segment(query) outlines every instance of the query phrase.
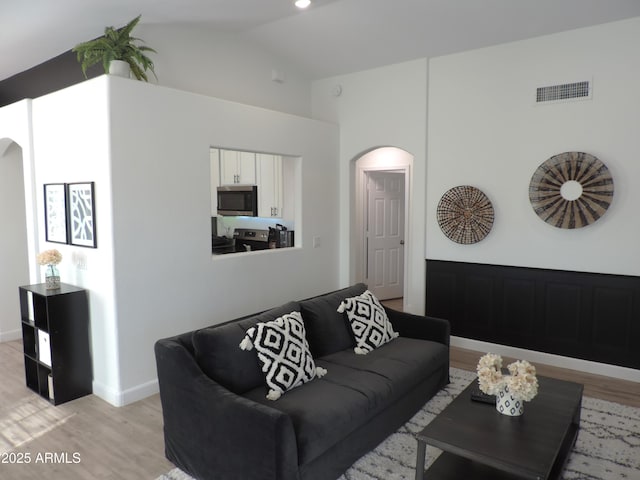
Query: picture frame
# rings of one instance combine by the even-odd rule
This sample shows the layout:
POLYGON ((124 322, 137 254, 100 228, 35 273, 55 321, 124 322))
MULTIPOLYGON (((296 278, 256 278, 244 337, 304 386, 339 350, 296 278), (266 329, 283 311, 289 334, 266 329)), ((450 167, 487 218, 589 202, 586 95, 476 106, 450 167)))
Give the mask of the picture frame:
POLYGON ((67 211, 69 230, 69 243, 72 245, 93 248, 97 247, 95 215, 94 186, 94 182, 67 183, 67 211))
POLYGON ((45 238, 47 242, 60 243, 64 244, 68 243, 67 203, 67 195, 66 184, 62 183, 56 183, 54 184, 44 184, 44 203, 45 225, 45 238))

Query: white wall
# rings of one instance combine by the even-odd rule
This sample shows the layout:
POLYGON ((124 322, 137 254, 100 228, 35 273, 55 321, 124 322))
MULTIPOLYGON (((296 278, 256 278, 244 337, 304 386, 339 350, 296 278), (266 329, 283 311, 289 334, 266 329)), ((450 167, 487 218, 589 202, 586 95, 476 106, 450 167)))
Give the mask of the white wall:
MULTIPOLYGON (((425 248, 410 259, 412 290, 411 311, 422 312, 424 304, 424 258, 633 275, 640 275, 640 256, 636 253, 640 224, 635 220, 640 194, 632 188, 640 175, 639 149, 640 91, 637 86, 640 75, 640 61, 634 49, 640 40, 639 18, 427 60, 413 62, 317 81, 312 85, 313 116, 340 123, 341 261, 341 282, 348 283, 348 247, 350 227, 349 198, 352 180, 348 163, 363 151, 379 145, 395 145, 415 155, 416 177, 414 222, 423 237, 412 239, 425 248), (598 156, 609 168, 615 180, 615 196, 609 211, 593 225, 573 231, 556 229, 539 219, 529 204, 528 185, 535 169, 553 154, 579 149, 598 156), (495 225, 488 237, 476 245, 459 245, 447 239, 438 226, 435 215, 438 202, 446 189, 466 183, 482 189, 494 203, 495 225), (593 80, 593 100, 534 107, 535 87, 586 80, 593 80), (341 84, 344 93, 336 98, 330 94, 341 84), (428 89, 428 102, 423 93, 428 89)), ((536 361, 636 380, 637 371, 542 354, 536 361)), ((508 348, 453 340, 459 346, 481 350, 491 348, 508 356, 508 348)))
POLYGON ((121 78, 103 76, 32 101, 37 173, 36 184, 59 182, 95 181, 98 249, 89 249, 60 245, 62 280, 90 289, 91 328, 95 394, 116 405, 125 404, 157 391, 156 370, 152 345, 157 339, 247 314, 338 287, 337 222, 337 132, 334 125, 121 78), (278 152, 302 158, 302 220, 298 230, 301 248, 213 258, 211 254, 209 149, 212 144, 248 150, 278 152), (321 247, 313 250, 311 237, 322 237, 321 247))
POLYGON ((405 252, 408 256, 406 263, 408 269, 405 302, 405 310, 416 313, 424 313, 425 285, 424 249, 425 229, 426 138, 426 125, 427 63, 426 58, 367 71, 317 81, 312 84, 312 108, 314 117, 338 123, 340 128, 340 160, 338 181, 340 190, 340 280, 343 285, 350 284, 353 262, 350 258, 350 243, 355 237, 352 227, 354 223, 353 194, 355 187, 354 162, 361 155, 376 147, 391 146, 405 150, 414 157, 413 184, 411 188, 410 236, 406 240, 405 252), (332 93, 338 84, 342 89, 341 95, 337 97, 332 93))
POLYGON ((0 342, 21 338, 18 286, 31 283, 29 278, 35 278, 37 267, 35 258, 37 229, 27 230, 27 226, 35 223, 35 193, 33 189, 33 169, 31 117, 31 100, 24 100, 0 109, 0 216, 3 222, 2 234, 0 240, 0 250, 6 253, 0 268, 0 342))
MULTIPOLYGON (((640 18, 629 20, 433 59, 429 63, 429 94, 426 258, 435 259, 640 276, 640 256, 637 251, 640 228, 636 211, 640 201, 637 180, 640 176, 640 136, 636 133, 640 120, 640 92, 637 87, 640 76, 640 62, 635 47, 640 41, 640 18), (593 154, 606 164, 615 180, 614 200, 605 215, 592 225, 576 230, 558 229, 539 219, 529 203, 528 190, 531 177, 539 165, 552 156, 567 151, 582 151, 593 154), (494 228, 485 239, 474 245, 459 245, 447 239, 437 226, 436 207, 441 195, 452 186, 470 184, 483 190, 492 201, 495 212, 494 228), (593 95, 591 100, 535 105, 535 88, 585 80, 593 81, 593 95)), ((453 337, 452 345, 482 351, 490 350, 509 356, 636 381, 640 378, 638 370, 561 357, 453 337)))
MULTIPOLYGON (((160 85, 280 111, 306 116, 310 116, 310 80, 303 75, 295 65, 250 41, 241 39, 232 33, 216 31, 191 25, 157 25, 141 24, 136 29, 136 36, 141 38, 158 52, 149 54, 155 65, 155 71, 160 85), (274 69, 283 75, 284 83, 272 81, 272 73, 274 69)), ((150 80, 156 82, 151 73, 150 80)))
POLYGON ((17 287, 29 283, 28 273, 27 234, 25 219, 25 198, 22 149, 13 141, 4 152, 0 152, 0 217, 2 221, 2 233, 0 237, 0 250, 3 254, 2 266, 0 273, 0 341, 21 338, 20 315, 17 287))
POLYGON ((111 80, 111 112, 114 233, 119 355, 122 367, 121 386, 123 393, 155 381, 155 363, 152 348, 158 338, 230 319, 338 287, 337 228, 337 133, 335 127, 326 123, 127 80, 116 78, 111 80), (209 148, 212 144, 254 151, 278 152, 302 158, 302 228, 296 228, 304 247, 236 256, 211 257, 209 148), (321 247, 313 250, 311 239, 314 235, 322 238, 321 247))
POLYGON ((429 106, 427 204, 427 258, 436 259, 632 275, 640 275, 640 258, 637 240, 640 236, 640 224, 636 219, 640 196, 636 180, 640 178, 640 139, 637 128, 640 123, 640 59, 635 48, 640 42, 640 18, 432 59, 429 63, 429 106), (549 157, 566 151, 583 151, 593 154, 607 165, 615 181, 614 199, 607 213, 593 225, 575 230, 558 229, 543 222, 532 209, 528 197, 529 182, 536 168, 549 157), (495 208, 495 223, 489 235, 476 245, 459 245, 447 239, 439 229, 436 219, 437 203, 444 192, 455 185, 475 185, 487 194, 495 208), (535 87, 593 80, 593 99, 535 106, 535 87))
POLYGON ((95 182, 95 207, 97 239, 97 249, 79 247, 45 242, 44 228, 39 236, 39 250, 57 248, 64 258, 59 266, 62 281, 89 289, 91 346, 94 378, 94 392, 103 398, 112 401, 119 396, 121 363, 119 354, 117 304, 114 285, 114 251, 112 209, 112 197, 110 159, 111 154, 109 116, 109 94, 107 77, 103 76, 33 100, 33 127, 38 214, 37 225, 44 225, 42 184, 50 183, 95 182))

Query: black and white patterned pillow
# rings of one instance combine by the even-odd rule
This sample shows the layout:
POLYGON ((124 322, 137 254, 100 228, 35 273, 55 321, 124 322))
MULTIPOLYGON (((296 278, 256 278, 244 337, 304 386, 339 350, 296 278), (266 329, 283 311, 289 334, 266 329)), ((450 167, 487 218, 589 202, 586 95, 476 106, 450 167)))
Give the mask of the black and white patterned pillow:
POLYGON ((316 367, 307 342, 304 325, 300 312, 292 312, 269 322, 259 323, 249 329, 239 347, 244 350, 250 350, 254 348, 257 352, 269 391, 266 398, 272 400, 277 400, 285 392, 310 381, 317 376, 322 377, 327 373, 326 369, 316 367))
POLYGON ((357 354, 365 354, 397 337, 398 333, 394 332, 392 325, 383 307, 375 296, 371 291, 367 290, 359 296, 344 299, 337 311, 341 313, 346 312, 350 322, 352 330, 356 340, 356 346, 353 351, 357 354))

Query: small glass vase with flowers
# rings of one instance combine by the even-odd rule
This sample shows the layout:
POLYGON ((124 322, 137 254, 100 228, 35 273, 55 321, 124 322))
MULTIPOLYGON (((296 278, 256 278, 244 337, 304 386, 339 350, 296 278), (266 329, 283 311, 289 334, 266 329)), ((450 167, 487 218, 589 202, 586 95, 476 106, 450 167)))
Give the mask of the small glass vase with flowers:
POLYGON ((45 282, 47 290, 54 290, 60 288, 60 275, 57 266, 62 261, 62 256, 58 250, 54 249, 50 249, 42 252, 37 256, 38 265, 46 266, 45 271, 45 282))

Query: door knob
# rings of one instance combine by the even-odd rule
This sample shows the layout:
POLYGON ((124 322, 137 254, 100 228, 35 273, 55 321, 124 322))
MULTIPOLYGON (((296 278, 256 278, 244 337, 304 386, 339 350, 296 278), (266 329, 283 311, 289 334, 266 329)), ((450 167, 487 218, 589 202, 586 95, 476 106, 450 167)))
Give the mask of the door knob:
POLYGON ((405 243, 405 241, 404 240, 400 240, 400 245, 404 245, 405 243))

